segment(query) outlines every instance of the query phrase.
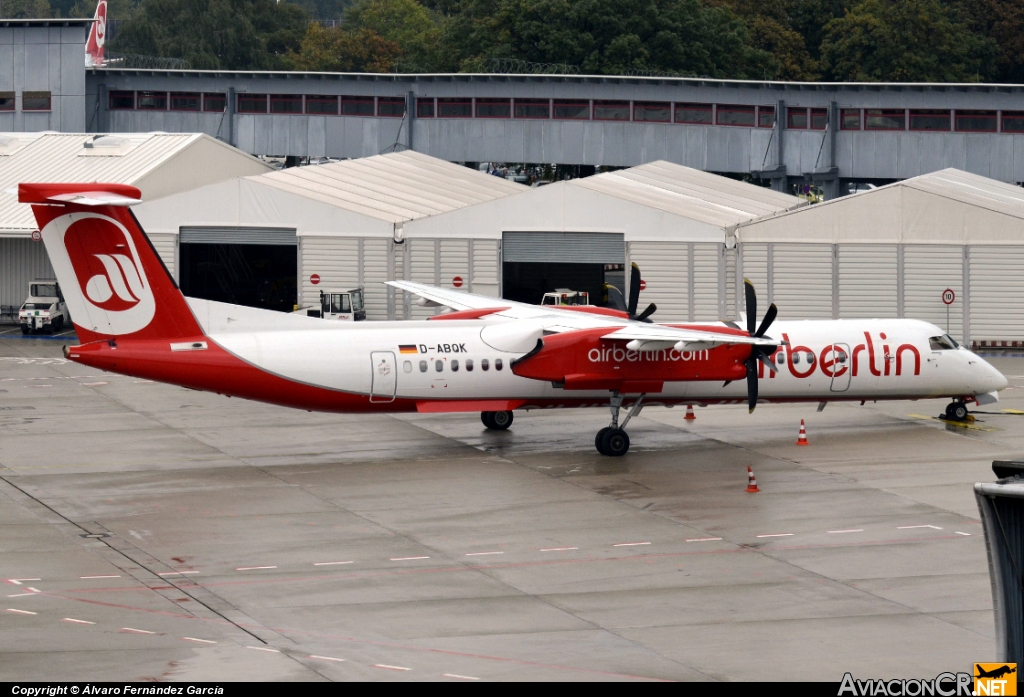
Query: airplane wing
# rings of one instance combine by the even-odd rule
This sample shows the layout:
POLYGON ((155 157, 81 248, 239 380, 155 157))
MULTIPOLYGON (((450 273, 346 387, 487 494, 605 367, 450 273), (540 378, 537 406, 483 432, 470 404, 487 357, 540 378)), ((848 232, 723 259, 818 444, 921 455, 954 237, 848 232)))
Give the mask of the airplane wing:
POLYGON ((747 344, 773 347, 780 345, 779 341, 766 337, 752 337, 745 334, 736 334, 715 331, 715 327, 708 327, 708 331, 662 325, 656 325, 637 322, 603 335, 603 339, 628 341, 627 348, 631 350, 648 351, 655 351, 674 348, 680 351, 689 351, 704 350, 727 344, 747 344))

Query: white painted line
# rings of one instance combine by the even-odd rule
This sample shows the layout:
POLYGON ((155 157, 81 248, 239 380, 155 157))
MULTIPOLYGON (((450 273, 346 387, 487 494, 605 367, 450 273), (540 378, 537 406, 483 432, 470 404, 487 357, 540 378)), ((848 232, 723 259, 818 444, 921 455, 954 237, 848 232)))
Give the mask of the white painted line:
POLYGON ((96 624, 95 622, 83 620, 72 618, 62 618, 62 621, 73 623, 85 624, 92 625, 96 624))
POLYGON ((41 578, 20 578, 16 579, 6 579, 17 585, 21 585, 20 581, 21 582, 26 581, 41 581, 41 578))
POLYGON ((429 556, 416 556, 414 557, 392 558, 391 557, 390 561, 403 561, 416 560, 429 559, 429 556))
POLYGON ((853 533, 864 532, 864 529, 847 529, 845 530, 829 530, 827 534, 836 534, 853 533))
POLYGON ((79 578, 85 580, 92 579, 97 579, 118 578, 122 577, 119 575, 96 575, 92 576, 83 576, 79 578))
POLYGON ((30 593, 11 594, 7 595, 8 598, 23 597, 36 595, 38 593, 28 592, 30 593))
POLYGON ((480 680, 480 678, 462 675, 445 673, 443 677, 466 680, 476 681, 480 680))
POLYGON ((16 579, 6 579, 6 580, 15 585, 22 585, 21 581, 16 579))
POLYGON ((956 533, 957 535, 966 536, 971 536, 971 534, 969 533, 957 531, 956 533))
POLYGON ((218 642, 210 640, 206 640, 190 637, 183 637, 181 639, 195 642, 209 644, 215 644, 218 642))
POLYGON ((937 530, 941 530, 943 528, 932 525, 914 525, 912 526, 900 526, 896 529, 910 529, 929 528, 937 530))
POLYGON ((150 635, 154 635, 156 632, 151 631, 132 628, 126 627, 122 627, 121 631, 131 632, 134 633, 150 635))
POLYGON ((309 655, 308 658, 338 662, 343 662, 346 660, 341 658, 331 657, 316 655, 309 655))
POLYGON ((86 386, 99 386, 106 385, 109 383, 105 382, 93 382, 89 383, 80 383, 81 385, 86 386))
POLYGON ((242 567, 236 568, 236 571, 259 570, 272 569, 279 568, 276 566, 256 566, 252 567, 242 567))
POLYGON ((636 542, 632 543, 621 543, 611 545, 614 547, 624 547, 639 546, 650 545, 650 542, 636 542))
POLYGON ((6 611, 19 614, 32 615, 36 615, 39 613, 12 608, 7 608, 6 611))
POLYGON ((564 551, 578 550, 578 547, 564 547, 560 548, 548 548, 540 549, 541 552, 545 552, 564 551))
POLYGON ((134 383, 132 384, 143 384, 152 383, 155 381, 149 380, 137 380, 132 382, 134 383))
POLYGON ((33 587, 27 587, 27 589, 33 593, 40 593, 42 592, 38 589, 33 587))
POLYGON ((345 565, 355 563, 352 561, 338 561, 336 562, 323 562, 313 563, 314 566, 320 566, 341 565, 345 565))
POLYGON ((755 536, 758 538, 784 537, 785 536, 792 536, 795 534, 789 533, 781 533, 777 534, 765 534, 755 536))
POLYGON ((54 386, 49 384, 48 384, 45 384, 41 385, 32 385, 29 387, 38 388, 48 388, 54 386))
POLYGON ((395 666, 384 664, 374 664, 373 667, 384 669, 400 671, 409 671, 412 669, 405 667, 395 666))
POLYGON ((687 542, 695 542, 716 541, 720 541, 724 538, 716 537, 709 537, 707 538, 692 538, 684 540, 687 542))
POLYGON ((257 650, 261 651, 268 652, 280 653, 280 651, 276 649, 263 647, 249 646, 244 647, 253 650, 257 650))
POLYGON ((497 555, 501 555, 505 553, 502 551, 493 551, 489 552, 466 553, 465 556, 478 556, 497 555))
POLYGON ((190 570, 186 571, 164 572, 156 574, 162 577, 167 576, 180 575, 191 574, 195 574, 200 573, 196 570, 190 570))

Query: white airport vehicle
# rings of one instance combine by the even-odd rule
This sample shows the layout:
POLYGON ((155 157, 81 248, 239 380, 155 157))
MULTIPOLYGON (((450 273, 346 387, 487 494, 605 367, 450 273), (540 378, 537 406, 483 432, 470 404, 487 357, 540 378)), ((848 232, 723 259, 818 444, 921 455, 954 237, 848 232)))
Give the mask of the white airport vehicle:
POLYGON ((653 304, 637 315, 641 272, 633 265, 627 310, 582 306, 536 306, 403 281, 388 284, 453 311, 424 321, 336 322, 183 297, 127 206, 138 202, 142 194, 134 187, 112 184, 20 184, 18 200, 31 205, 58 279, 62 282, 81 344, 64 348, 68 360, 112 372, 296 408, 332 412, 478 412, 488 429, 508 429, 515 409, 609 406, 612 422, 594 438, 599 453, 620 457, 630 449, 625 425, 647 405, 747 403, 751 412, 759 402, 832 402, 949 397, 951 418, 966 416, 967 403, 991 404, 1008 382, 1000 372, 930 323, 906 319, 775 322, 777 310, 772 304, 758 326, 754 287, 746 283, 746 328, 730 323, 649 323, 653 304), (620 423, 621 408, 630 410, 620 423))
POLYGON ((317 316, 323 319, 347 321, 363 321, 366 317, 362 287, 345 291, 320 291, 320 311, 314 310, 306 313, 310 316, 317 316))
POLYGON ((29 284, 29 296, 19 310, 19 323, 23 334, 28 334, 34 331, 44 331, 52 333, 61 331, 68 318, 68 310, 58 282, 52 279, 36 279, 29 284))
POLYGON ((541 306, 570 306, 589 305, 589 293, 585 291, 578 291, 562 288, 564 289, 557 289, 553 292, 545 293, 542 298, 541 306))

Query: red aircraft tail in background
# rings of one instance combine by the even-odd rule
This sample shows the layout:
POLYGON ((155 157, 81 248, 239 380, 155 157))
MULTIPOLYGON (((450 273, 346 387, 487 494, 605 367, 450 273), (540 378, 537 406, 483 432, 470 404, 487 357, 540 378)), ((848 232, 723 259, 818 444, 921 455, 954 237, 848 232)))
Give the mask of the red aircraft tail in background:
POLYGON ((96 10, 93 23, 87 40, 85 58, 85 67, 92 67, 101 66, 105 63, 104 48, 106 37, 107 9, 107 0, 99 0, 96 10))

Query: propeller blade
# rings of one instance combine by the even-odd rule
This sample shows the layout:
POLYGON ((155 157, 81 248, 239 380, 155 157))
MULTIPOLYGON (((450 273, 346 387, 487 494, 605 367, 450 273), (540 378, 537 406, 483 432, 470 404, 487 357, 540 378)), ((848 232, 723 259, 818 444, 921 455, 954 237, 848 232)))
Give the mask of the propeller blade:
POLYGON ((758 397, 758 379, 756 365, 755 361, 747 359, 747 380, 749 413, 753 413, 755 409, 758 397))
POLYGON ((723 388, 727 387, 731 384, 732 380, 728 380, 723 383, 723 388))
POLYGON ((609 284, 608 287, 608 297, 616 309, 623 312, 628 312, 628 311, 622 292, 616 287, 609 284))
POLYGON ((744 285, 746 308, 747 334, 754 335, 757 310, 756 292, 753 285, 749 280, 745 278, 744 285))
POLYGON ((636 321, 647 322, 651 321, 647 319, 657 310, 656 304, 652 303, 647 306, 647 307, 640 315, 635 317, 636 321))
MULTIPOLYGON (((774 321, 778 313, 777 308, 773 302, 769 308, 756 332, 752 335, 758 337, 763 337, 765 333, 774 321)), ((753 322, 749 318, 748 314, 748 322, 753 322)))
POLYGON ((760 362, 762 363, 773 372, 778 372, 774 362, 771 358, 763 353, 759 353, 757 357, 760 362))
POLYGON ((631 273, 629 287, 629 297, 627 307, 627 313, 631 316, 636 314, 639 299, 641 278, 641 273, 639 268, 634 262, 631 266, 631 273))

